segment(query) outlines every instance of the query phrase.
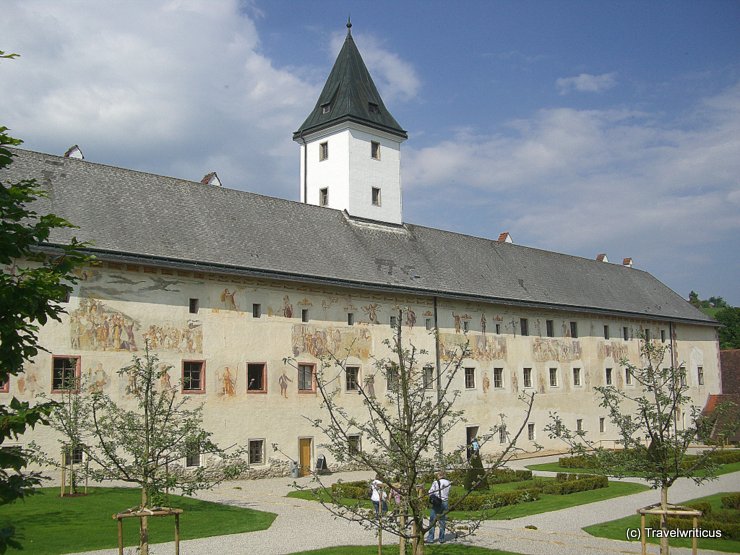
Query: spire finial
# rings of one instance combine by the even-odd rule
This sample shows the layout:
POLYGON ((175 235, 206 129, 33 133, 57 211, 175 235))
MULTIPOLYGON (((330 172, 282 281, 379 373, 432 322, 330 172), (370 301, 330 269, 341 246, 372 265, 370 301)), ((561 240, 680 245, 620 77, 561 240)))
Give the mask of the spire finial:
POLYGON ((350 15, 348 15, 348 19, 346 24, 347 30, 347 36, 351 36, 351 29, 352 25, 350 15))

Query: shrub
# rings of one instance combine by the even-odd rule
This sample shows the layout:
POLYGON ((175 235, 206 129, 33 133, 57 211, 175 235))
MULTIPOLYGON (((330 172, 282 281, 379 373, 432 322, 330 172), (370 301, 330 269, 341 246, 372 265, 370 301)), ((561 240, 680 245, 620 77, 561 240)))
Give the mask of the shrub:
POLYGON ((355 481, 353 482, 339 482, 332 484, 331 489, 333 495, 341 497, 356 499, 364 499, 369 498, 370 485, 368 481, 355 481))
POLYGON ((531 488, 527 489, 510 491, 497 493, 490 493, 475 492, 471 493, 460 502, 462 495, 453 493, 450 497, 450 506, 457 510, 479 510, 495 508, 526 502, 538 500, 541 492, 538 488, 531 488))
POLYGON ((605 476, 600 476, 586 475, 586 476, 565 481, 557 481, 549 483, 543 490, 544 493, 560 495, 565 495, 577 492, 603 488, 608 487, 608 478, 605 476))
POLYGON ((740 450, 722 450, 720 451, 715 451, 710 457, 712 461, 718 464, 728 464, 738 462, 740 462, 740 450))
POLYGON ((597 468, 598 462, 596 458, 592 455, 575 455, 577 456, 563 457, 559 457, 559 465, 568 468, 597 468))
POLYGON ((740 493, 733 493, 727 496, 723 496, 721 499, 721 507, 728 509, 740 509, 740 493))
POLYGON ((467 491, 477 490, 479 491, 488 489, 488 485, 485 474, 485 471, 479 454, 475 453, 470 460, 470 468, 467 469, 464 481, 464 486, 467 491))
MULTIPOLYGON (((731 519, 718 520, 711 518, 699 518, 697 526, 705 530, 719 530, 722 534, 722 538, 735 540, 740 539, 740 523, 737 522, 737 518, 731 519)), ((669 517, 667 520, 667 525, 668 529, 672 529, 689 530, 693 528, 693 519, 669 517)), ((647 521, 648 526, 656 529, 660 528, 660 517, 657 515, 650 515, 647 521)))
POLYGON ((505 468, 501 468, 493 471, 489 477, 488 482, 491 484, 496 484, 516 482, 531 480, 532 478, 532 471, 528 470, 516 470, 505 468))

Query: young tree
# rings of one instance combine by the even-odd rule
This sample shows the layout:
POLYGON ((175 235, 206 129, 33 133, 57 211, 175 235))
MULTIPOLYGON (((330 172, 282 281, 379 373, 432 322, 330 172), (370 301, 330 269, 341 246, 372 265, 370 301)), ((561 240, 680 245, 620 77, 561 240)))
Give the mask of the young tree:
MULTIPOLYGON (((38 328, 51 319, 59 320, 64 310, 61 304, 71 292, 76 279, 72 271, 88 260, 79 250, 83 245, 74 240, 68 245, 58 247, 54 254, 43 254, 36 248, 46 242, 54 229, 73 226, 67 221, 52 214, 40 215, 31 208, 35 200, 45 195, 34 179, 10 182, 2 178, 2 172, 11 165, 14 152, 8 147, 20 145, 21 141, 10 136, 6 127, 0 126, 0 384, 23 372, 23 364, 33 359, 43 348, 38 345, 38 328)), ((15 439, 37 424, 45 423, 53 405, 49 403, 34 404, 20 401, 14 397, 9 404, 0 404, 0 504, 10 503, 32 492, 32 487, 40 483, 40 474, 26 471, 31 454, 26 449, 1 447, 6 440, 15 439)), ((0 553, 10 545, 18 547, 18 542, 12 539, 13 528, 0 529, 0 553)), ((0 59, 17 56, 0 51, 0 59)))
MULTIPOLYGON (((202 428, 202 405, 193 409, 187 408, 189 397, 179 395, 179 386, 169 384, 169 366, 160 364, 156 356, 150 352, 147 344, 144 358, 134 356, 132 364, 118 371, 128 384, 126 393, 132 397, 133 405, 130 409, 122 407, 101 390, 90 393, 88 438, 84 438, 84 450, 90 461, 89 475, 96 480, 120 480, 138 485, 141 489, 140 510, 149 509, 162 503, 167 492, 171 489, 179 490, 188 496, 201 489, 209 489, 225 478, 239 473, 241 468, 240 450, 228 455, 211 441, 210 434, 202 428), (186 468, 180 463, 189 456, 199 456, 203 454, 214 455, 220 459, 221 465, 186 468)), ((148 518, 144 515, 140 520, 140 554, 148 554, 148 518)))
MULTIPOLYGON (((601 397, 600 406, 607 410, 611 422, 617 428, 622 449, 617 451, 598 446, 588 438, 586 431, 570 431, 555 412, 546 428, 551 438, 559 437, 568 443, 573 453, 593 455, 599 467, 614 476, 643 476, 652 487, 661 491, 661 510, 668 509, 668 490, 679 478, 689 478, 698 484, 716 477, 716 466, 712 458, 713 449, 708 449, 697 455, 688 455, 689 446, 694 442, 708 442, 713 423, 702 417, 700 407, 692 405, 692 398, 687 394, 686 371, 684 366, 665 365, 664 360, 670 346, 643 338, 640 344, 642 367, 623 359, 620 363, 635 383, 635 388, 622 389, 612 386, 594 388, 601 397)), ((661 538, 661 554, 668 555, 668 537, 661 538)), ((661 528, 667 528, 666 515, 661 516, 661 528)))
MULTIPOLYGON (((399 520, 387 514, 380 518, 357 505, 348 507, 341 503, 341 495, 324 486, 319 476, 315 476, 322 492, 332 500, 322 504, 337 516, 387 531, 401 538, 401 553, 405 552, 405 540, 411 540, 414 555, 424 554, 424 536, 431 527, 424 519, 429 510, 428 494, 424 488, 425 480, 436 469, 465 468, 465 445, 456 446, 442 454, 440 448, 447 433, 464 421, 463 411, 454 408, 460 393, 454 387, 456 375, 468 353, 467 346, 447 355, 447 362, 435 372, 434 359, 426 360, 428 353, 404 341, 402 332, 403 312, 399 310, 393 338, 384 342, 390 352, 388 357, 376 359, 371 384, 382 376, 388 385, 385 395, 377 396, 367 382, 357 384, 357 392, 364 408, 362 416, 353 414, 342 404, 337 385, 343 381, 336 379, 347 372, 346 358, 334 353, 325 357, 315 379, 327 418, 310 420, 329 440, 324 446, 338 463, 355 465, 373 471, 382 483, 385 494, 397 493, 401 501, 399 520), (363 443, 360 449, 356 442, 358 435, 363 443)), ((524 421, 505 448, 478 477, 479 482, 485 481, 493 470, 503 465, 517 451, 516 442, 523 430, 532 408, 534 394, 524 397, 524 421)), ((480 436, 482 445, 507 424, 502 420, 487 433, 480 436)), ((480 524, 479 520, 467 522, 471 533, 480 524)), ((293 359, 286 358, 285 363, 295 366, 293 359)), ((452 503, 444 514, 456 508, 452 503)))

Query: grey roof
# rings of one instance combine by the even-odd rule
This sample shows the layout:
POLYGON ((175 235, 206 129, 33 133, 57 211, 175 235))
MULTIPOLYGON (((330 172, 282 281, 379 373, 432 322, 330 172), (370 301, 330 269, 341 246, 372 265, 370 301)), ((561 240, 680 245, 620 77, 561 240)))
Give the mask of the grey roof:
POLYGON ((294 134, 294 139, 342 122, 351 121, 385 131, 407 139, 407 134, 386 108, 348 29, 346 39, 316 104, 312 112, 300 127, 294 134))
POLYGON ((314 280, 355 287, 378 288, 498 302, 713 324, 712 320, 651 275, 638 269, 410 224, 395 226, 351 219, 342 211, 78 160, 15 149, 16 159, 7 171, 11 179, 36 178, 48 190, 48 198, 40 200, 37 210, 54 212, 80 227, 76 230, 56 230, 49 243, 60 244, 74 236, 89 243, 101 258, 153 259, 156 263, 304 280, 314 280))

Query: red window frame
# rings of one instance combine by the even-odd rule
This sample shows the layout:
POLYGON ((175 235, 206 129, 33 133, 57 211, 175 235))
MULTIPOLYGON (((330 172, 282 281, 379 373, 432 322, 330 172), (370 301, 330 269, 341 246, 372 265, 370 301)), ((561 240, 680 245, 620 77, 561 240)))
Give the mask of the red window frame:
POLYGON ((204 394, 206 391, 206 362, 203 360, 182 360, 181 377, 181 392, 184 394, 204 394), (196 389, 186 389, 185 386, 186 381, 185 378, 186 364, 200 364, 201 366, 200 370, 201 374, 200 379, 200 388, 196 389))
MULTIPOLYGON (((81 372, 81 357, 78 355, 53 355, 52 358, 51 381, 51 393, 71 393, 69 392, 78 393, 79 391, 79 383, 81 372), (74 378, 75 382, 75 387, 71 388, 55 388, 56 360, 75 360, 74 378)), ((62 375, 62 380, 64 380, 64 375, 62 375)))

